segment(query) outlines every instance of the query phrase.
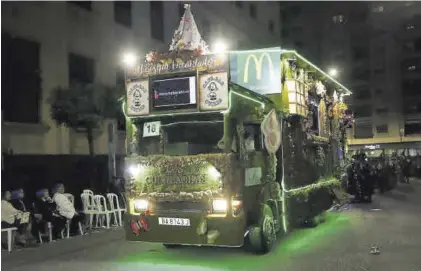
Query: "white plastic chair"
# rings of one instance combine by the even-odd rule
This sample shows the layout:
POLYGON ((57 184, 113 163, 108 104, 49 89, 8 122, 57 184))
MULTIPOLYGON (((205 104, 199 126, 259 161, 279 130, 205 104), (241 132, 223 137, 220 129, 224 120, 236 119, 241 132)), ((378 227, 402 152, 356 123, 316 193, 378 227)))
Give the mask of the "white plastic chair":
POLYGON ((12 246, 14 237, 13 232, 18 230, 17 229, 16 227, 11 227, 9 228, 3 228, 2 227, 1 232, 7 232, 8 249, 9 254, 12 250, 12 246))
POLYGON ((88 189, 84 189, 86 190, 83 190, 83 194, 87 193, 88 194, 94 195, 93 191, 88 189))
MULTIPOLYGON (((110 228, 111 220, 111 215, 114 214, 115 216, 115 213, 111 210, 108 207, 107 202, 104 196, 100 195, 95 195, 94 197, 94 201, 97 208, 97 214, 98 216, 103 215, 105 215, 107 225, 106 228, 110 228)), ((99 219, 97 219, 97 224, 98 226, 99 219)))
POLYGON ((122 219, 122 212, 127 212, 126 208, 122 207, 120 207, 118 196, 114 193, 109 193, 106 195, 110 205, 111 210, 114 212, 117 220, 117 224, 120 226, 123 226, 122 219))
POLYGON ((81 197, 83 208, 82 212, 86 215, 90 216, 89 217, 89 226, 91 230, 93 227, 93 221, 96 215, 96 219, 98 220, 98 214, 99 216, 98 209, 94 200, 94 195, 90 193, 83 193, 82 192, 81 197))

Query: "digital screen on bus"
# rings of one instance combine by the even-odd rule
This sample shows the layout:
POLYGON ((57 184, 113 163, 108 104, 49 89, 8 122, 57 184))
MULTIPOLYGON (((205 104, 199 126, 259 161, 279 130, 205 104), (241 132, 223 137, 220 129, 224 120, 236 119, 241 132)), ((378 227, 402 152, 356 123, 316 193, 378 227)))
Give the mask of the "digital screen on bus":
POLYGON ((191 77, 171 78, 172 79, 156 80, 152 81, 152 96, 153 104, 154 108, 179 107, 196 104, 196 76, 191 77))

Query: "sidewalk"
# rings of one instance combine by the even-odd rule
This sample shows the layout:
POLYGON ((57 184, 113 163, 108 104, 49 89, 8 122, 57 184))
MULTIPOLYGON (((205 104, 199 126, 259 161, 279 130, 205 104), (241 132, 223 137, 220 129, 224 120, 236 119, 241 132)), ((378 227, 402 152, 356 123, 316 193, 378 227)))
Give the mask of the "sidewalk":
POLYGON ((66 239, 50 243, 46 243, 42 244, 38 247, 19 249, 21 250, 12 250, 11 254, 6 251, 2 251, 1 258, 2 268, 6 268, 3 270, 7 270, 10 268, 15 268, 25 264, 45 261, 47 259, 55 259, 63 255, 69 254, 80 251, 87 251, 95 247, 106 246, 113 242, 124 239, 124 231, 121 227, 119 228, 106 230, 102 230, 81 236, 80 235, 66 239))

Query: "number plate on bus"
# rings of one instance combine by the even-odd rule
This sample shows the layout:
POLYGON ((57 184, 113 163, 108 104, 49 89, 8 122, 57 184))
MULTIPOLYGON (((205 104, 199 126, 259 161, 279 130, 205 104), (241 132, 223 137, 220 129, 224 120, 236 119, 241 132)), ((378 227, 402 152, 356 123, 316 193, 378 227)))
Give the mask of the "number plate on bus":
POLYGON ((180 226, 189 227, 190 225, 190 221, 189 219, 179 218, 173 218, 159 217, 158 219, 159 225, 165 225, 176 226, 180 226))
POLYGON ((161 122, 159 121, 155 121, 153 122, 148 122, 144 123, 143 132, 143 137, 148 137, 159 136, 160 134, 160 130, 161 122))

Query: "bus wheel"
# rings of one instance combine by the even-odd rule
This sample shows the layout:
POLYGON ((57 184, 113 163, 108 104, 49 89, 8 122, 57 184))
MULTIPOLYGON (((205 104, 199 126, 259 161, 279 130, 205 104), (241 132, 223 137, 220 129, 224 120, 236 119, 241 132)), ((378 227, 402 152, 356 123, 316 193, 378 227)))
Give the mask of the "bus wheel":
POLYGON ((169 249, 176 248, 180 247, 182 245, 174 244, 164 244, 166 243, 163 244, 165 248, 169 249))
POLYGON ((254 252, 262 253, 266 253, 270 251, 273 247, 276 242, 277 237, 276 232, 274 220, 273 213, 271 209, 268 205, 264 205, 262 212, 261 222, 259 226, 251 226, 249 230, 249 239, 251 247, 254 252))

